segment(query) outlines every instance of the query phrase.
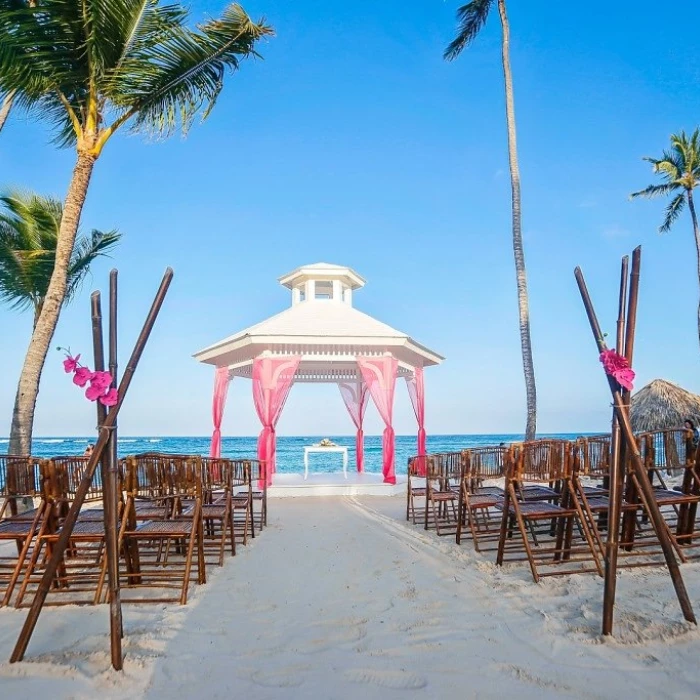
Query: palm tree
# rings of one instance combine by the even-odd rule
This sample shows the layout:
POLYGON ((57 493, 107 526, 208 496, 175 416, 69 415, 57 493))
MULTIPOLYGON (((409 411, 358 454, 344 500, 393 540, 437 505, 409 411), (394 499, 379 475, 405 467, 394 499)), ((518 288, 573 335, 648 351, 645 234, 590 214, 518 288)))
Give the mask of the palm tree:
MULTIPOLYGON (((692 222, 696 249, 698 280, 700 285, 700 230, 693 197, 693 191, 700 183, 700 128, 696 128, 689 138, 683 130, 679 135, 671 134, 671 151, 664 151, 660 160, 648 157, 643 159, 651 163, 653 172, 659 175, 663 181, 661 184, 650 185, 642 190, 631 194, 632 198, 640 197, 651 198, 667 195, 674 195, 666 209, 663 223, 659 228, 660 233, 668 233, 687 203, 692 222)), ((700 302, 698 308, 698 338, 700 343, 700 302)))
POLYGON ((179 129, 186 132, 198 113, 207 117, 220 93, 226 71, 238 69, 243 58, 257 55, 254 48, 259 39, 273 32, 264 22, 254 23, 238 4, 229 5, 218 19, 210 19, 193 29, 187 26, 189 12, 175 4, 164 5, 157 0, 37 0, 33 8, 22 0, 0 0, 0 93, 13 95, 15 105, 53 123, 57 143, 76 148, 76 162, 67 192, 56 247, 55 266, 24 363, 11 429, 10 452, 27 453, 31 447, 31 429, 41 370, 53 336, 67 289, 67 278, 76 235, 94 167, 108 140, 121 128, 130 123, 132 131, 165 137, 179 129))
POLYGON ((521 195, 520 178, 517 151, 513 88, 509 49, 510 31, 506 10, 505 0, 473 0, 457 10, 458 30, 457 35, 444 52, 445 59, 451 61, 457 58, 465 48, 471 44, 485 24, 490 11, 497 3, 502 27, 502 62, 504 76, 509 159, 512 196, 512 234, 515 265, 519 315, 519 325, 523 366, 526 390, 527 414, 525 437, 528 441, 534 439, 536 434, 536 387, 531 340, 528 291, 521 226, 521 195))
MULTIPOLYGON (((59 200, 30 193, 13 193, 0 196, 0 205, 4 206, 0 213, 0 300, 19 310, 31 308, 33 312, 33 327, 35 327, 43 307, 55 261, 56 249, 63 207, 59 200)), ((121 236, 117 231, 103 232, 94 229, 89 236, 79 236, 69 265, 65 303, 70 301, 80 287, 92 263, 96 258, 107 254, 117 245, 121 236)))

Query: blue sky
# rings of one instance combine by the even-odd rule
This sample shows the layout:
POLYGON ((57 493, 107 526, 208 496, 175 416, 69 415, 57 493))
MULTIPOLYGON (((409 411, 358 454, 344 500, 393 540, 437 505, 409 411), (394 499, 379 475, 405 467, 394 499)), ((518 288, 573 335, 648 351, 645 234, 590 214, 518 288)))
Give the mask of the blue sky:
MULTIPOLYGON (((90 353, 89 290, 106 287, 109 267, 120 268, 121 351, 125 361, 165 266, 175 268, 174 283, 121 415, 122 434, 199 435, 209 433, 212 370, 190 358, 194 351, 285 308, 290 299, 275 279, 298 265, 322 260, 352 266, 369 281, 355 297, 355 306, 404 331, 447 357, 446 363, 426 373, 428 431, 435 433, 520 432, 524 425, 524 402, 510 227, 510 200, 500 60, 500 30, 496 13, 474 45, 451 65, 440 57, 453 32, 456 4, 439 0, 359 2, 256 0, 243 4, 252 16, 264 15, 278 34, 260 49, 266 60, 248 63, 228 81, 212 116, 188 135, 155 144, 125 133, 111 140, 98 164, 83 217, 83 228, 119 228, 125 236, 113 259, 97 264, 81 295, 63 314, 54 343, 90 353)), ((641 156, 660 154, 672 132, 700 123, 700 70, 694 41, 680 41, 677 16, 648 1, 609 4, 602 13, 583 3, 511 2, 512 51, 523 195, 523 215, 541 432, 604 430, 609 422, 609 396, 573 278, 573 267, 582 265, 604 328, 613 331, 620 256, 641 243, 644 248, 636 362, 638 385, 662 376, 700 393, 695 315, 698 293, 691 227, 685 215, 667 237, 656 233, 664 203, 630 202, 626 196, 654 179, 641 156)), ((72 169, 73 153, 52 148, 48 127, 16 115, 0 136, 0 186, 20 186, 63 196, 72 169)), ((35 435, 84 435, 94 428, 94 409, 62 372, 59 352, 51 351, 44 374, 36 418, 35 435)), ((335 386, 294 386, 278 428, 280 434, 345 434, 353 431, 335 386)), ((0 307, 0 435, 7 435, 16 383, 30 334, 30 317, 0 307)), ((233 382, 223 429, 227 435, 254 435, 259 429, 247 382, 233 382)), ((412 433, 415 424, 405 388, 398 386, 395 413, 397 433, 412 433)), ((216 13, 224 5, 216 0, 193 1, 193 18, 216 13)), ((698 26, 700 6, 690 3, 684 10, 683 26, 698 26)), ((380 432, 380 419, 370 407, 367 432, 380 432)))

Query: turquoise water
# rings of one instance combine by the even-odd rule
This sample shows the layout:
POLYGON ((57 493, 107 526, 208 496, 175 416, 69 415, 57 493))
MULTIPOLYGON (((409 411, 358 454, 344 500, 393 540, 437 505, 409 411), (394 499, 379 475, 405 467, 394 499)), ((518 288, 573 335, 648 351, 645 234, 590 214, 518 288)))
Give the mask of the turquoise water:
MULTIPOLYGON (((118 451, 120 456, 150 451, 166 452, 182 454, 209 454, 210 437, 126 437, 118 437, 118 451)), ((280 436, 277 441, 277 472, 298 473, 303 471, 304 447, 317 443, 326 436, 338 445, 348 447, 349 470, 355 466, 355 436, 338 437, 327 435, 298 437, 280 436)), ((428 436, 428 452, 446 452, 484 445, 494 445, 522 440, 523 435, 509 434, 485 434, 481 435, 440 435, 428 436)), ((38 457, 46 457, 82 454, 88 443, 94 443, 95 437, 42 437, 34 439, 32 454, 38 457)), ((254 458, 256 454, 256 437, 223 437, 221 456, 235 458, 254 458)), ((342 455, 338 453, 321 454, 312 453, 309 458, 309 472, 326 473, 342 471, 342 455)), ((408 458, 416 453, 416 436, 396 436, 396 473, 405 473, 408 458)), ((381 436, 365 436, 365 470, 369 472, 381 472, 381 436)), ((578 434, 542 434, 537 437, 576 438, 578 434)), ((7 449, 8 439, 0 437, 0 455, 7 449)))

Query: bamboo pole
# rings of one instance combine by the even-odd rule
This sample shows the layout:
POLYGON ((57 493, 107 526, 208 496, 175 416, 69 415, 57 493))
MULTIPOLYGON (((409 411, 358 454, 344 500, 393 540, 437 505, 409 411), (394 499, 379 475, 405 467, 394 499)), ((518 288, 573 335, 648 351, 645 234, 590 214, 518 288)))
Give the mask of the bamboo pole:
MULTIPOLYGON (((115 581, 118 581, 118 560, 114 556, 117 545, 117 536, 116 529, 117 517, 115 485, 111 482, 109 476, 112 460, 112 454, 110 447, 114 442, 115 423, 110 431, 110 438, 101 460, 101 474, 103 490, 103 515, 106 545, 105 549, 110 607, 110 633, 112 666, 117 670, 121 670, 123 664, 121 642, 121 609, 117 610, 116 605, 120 603, 119 597, 114 598, 115 581)), ((99 292, 93 292, 91 299, 94 364, 95 371, 104 371, 104 349, 101 304, 101 296, 99 292)), ((107 416, 107 409, 98 401, 96 402, 98 425, 98 430, 103 427, 107 416)), ((114 384, 116 375, 112 374, 114 384)))
POLYGON ((109 413, 99 431, 99 436, 92 454, 87 464, 84 476, 76 491, 75 498, 66 518, 42 578, 10 659, 14 663, 22 660, 36 625, 59 564, 63 556, 87 492, 90 487, 97 466, 108 442, 112 426, 116 421, 139 361, 163 303, 173 276, 172 268, 167 268, 126 367, 118 389, 119 397, 117 403, 109 413))
MULTIPOLYGON (((692 607, 663 517, 654 496, 653 490, 640 455, 617 382, 612 376, 606 375, 607 377, 622 435, 626 443, 644 498, 648 504, 648 510, 656 533, 659 540, 681 609, 686 620, 697 624, 692 607)), ((581 270, 578 266, 575 270, 575 276, 588 318, 599 352, 608 350, 581 270)))

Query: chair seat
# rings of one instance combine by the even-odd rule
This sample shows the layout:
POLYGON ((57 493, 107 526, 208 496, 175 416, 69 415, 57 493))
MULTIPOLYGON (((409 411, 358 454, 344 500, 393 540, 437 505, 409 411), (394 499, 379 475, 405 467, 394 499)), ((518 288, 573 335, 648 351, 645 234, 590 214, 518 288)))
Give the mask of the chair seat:
POLYGON ((588 497, 595 497, 600 496, 607 497, 609 494, 609 490, 602 487, 596 486, 584 486, 582 490, 584 494, 588 497))
POLYGON ((654 495, 656 502, 660 505, 666 505, 686 503, 696 502, 700 500, 700 496, 689 494, 685 494, 672 490, 658 488, 654 490, 654 495))
POLYGON ((498 496, 503 497, 505 493, 504 489, 500 487, 496 486, 489 486, 485 487, 479 487, 472 493, 479 496, 485 495, 492 496, 498 496))
POLYGON ((445 501, 456 500, 457 496, 456 492, 450 491, 432 491, 431 496, 432 500, 439 501, 445 501))
POLYGON ((495 507, 503 503, 503 499, 500 495, 482 494, 469 495, 468 503, 470 508, 484 508, 495 507))
POLYGON ((183 520, 171 521, 147 521, 138 526, 134 532, 127 533, 131 535, 156 536, 186 536, 190 534, 192 530, 192 520, 183 520))
POLYGON ((546 500, 553 498, 558 498, 560 494, 553 489, 552 488, 539 485, 529 485, 522 487, 521 491, 524 499, 527 501, 546 500))
POLYGON ((95 522, 104 520, 104 509, 84 509, 79 512, 78 518, 78 522, 95 522))
POLYGON ((135 501, 135 515, 138 520, 153 520, 166 519, 168 512, 168 506, 155 504, 151 502, 143 502, 135 501))
MULTIPOLYGON (((225 517, 227 509, 225 505, 211 504, 206 504, 202 506, 202 518, 217 518, 221 519, 225 517)), ((194 510, 194 506, 188 509, 186 514, 191 516, 194 510)))
MULTIPOLYGON (((84 537, 104 537, 105 535, 104 523, 100 521, 84 521, 78 520, 75 524, 72 531, 71 538, 84 537)), ((58 537, 60 530, 55 536, 58 537)))
MULTIPOLYGON (((523 516, 527 518, 550 518, 567 516, 576 514, 575 509, 565 509, 558 505, 549 503, 525 501, 526 502, 519 502, 519 509, 523 516)), ((511 514, 515 514, 514 506, 511 503, 509 510, 511 514)))
POLYGON ((413 488, 412 486, 411 490, 411 494, 414 496, 422 497, 426 495, 426 488, 424 487, 417 487, 413 488))
POLYGON ((32 531, 33 522, 32 520, 14 519, 4 520, 0 522, 0 536, 4 539, 11 539, 15 536, 20 537, 24 537, 32 531))

